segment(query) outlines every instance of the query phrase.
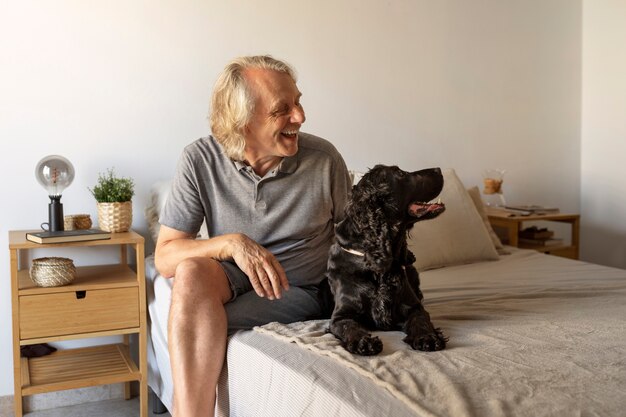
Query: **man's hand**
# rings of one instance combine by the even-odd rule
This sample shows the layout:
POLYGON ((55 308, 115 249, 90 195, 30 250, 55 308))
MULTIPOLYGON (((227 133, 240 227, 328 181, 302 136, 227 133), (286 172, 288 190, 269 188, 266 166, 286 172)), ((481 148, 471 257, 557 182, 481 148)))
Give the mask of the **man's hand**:
POLYGON ((178 264, 186 258, 198 256, 214 258, 218 260, 234 261, 237 265, 248 277, 256 293, 261 297, 266 297, 271 300, 281 298, 282 290, 289 290, 289 285, 284 270, 272 253, 244 234, 227 234, 204 240, 196 240, 194 235, 161 225, 155 253, 155 260, 158 271, 165 277, 173 277, 178 264))
POLYGON ((280 299, 281 295, 283 289, 288 290, 289 284, 284 270, 273 254, 244 234, 238 234, 232 242, 231 257, 238 266, 249 278, 255 292, 261 297, 266 297, 271 300, 280 299))

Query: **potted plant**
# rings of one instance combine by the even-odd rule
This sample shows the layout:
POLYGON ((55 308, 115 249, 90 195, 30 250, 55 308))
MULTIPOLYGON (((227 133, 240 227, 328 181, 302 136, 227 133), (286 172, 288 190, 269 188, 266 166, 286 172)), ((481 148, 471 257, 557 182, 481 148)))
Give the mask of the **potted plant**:
POLYGON ((129 230, 132 223, 132 198, 134 194, 134 181, 129 178, 117 177, 113 169, 108 169, 106 174, 99 173, 97 184, 93 188, 89 190, 97 201, 99 228, 111 232, 124 232, 129 230))

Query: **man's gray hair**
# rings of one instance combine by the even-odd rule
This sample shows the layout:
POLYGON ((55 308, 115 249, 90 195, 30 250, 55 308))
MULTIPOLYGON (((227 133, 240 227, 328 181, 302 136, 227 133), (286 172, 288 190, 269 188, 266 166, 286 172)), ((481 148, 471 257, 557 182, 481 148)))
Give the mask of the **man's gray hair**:
POLYGON ((254 111, 255 99, 243 74, 246 69, 266 69, 286 73, 296 82, 296 73, 291 66, 268 55, 263 56, 245 56, 234 59, 227 65, 215 83, 212 96, 209 117, 212 135, 223 147, 227 156, 234 160, 243 161, 245 145, 244 130, 251 118, 254 111))

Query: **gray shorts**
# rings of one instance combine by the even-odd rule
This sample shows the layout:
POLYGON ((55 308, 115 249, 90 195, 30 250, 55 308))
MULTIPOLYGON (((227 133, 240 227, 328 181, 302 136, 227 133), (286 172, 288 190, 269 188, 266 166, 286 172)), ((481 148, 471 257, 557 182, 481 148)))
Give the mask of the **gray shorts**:
POLYGON ((228 319, 228 333, 231 334, 238 330, 244 330, 272 322, 288 323, 318 318, 322 315, 317 299, 317 286, 304 286, 300 287, 290 286, 289 290, 283 291, 281 299, 271 300, 257 296, 246 274, 239 269, 237 265, 231 262, 220 262, 228 278, 233 295, 232 299, 225 305, 228 319))

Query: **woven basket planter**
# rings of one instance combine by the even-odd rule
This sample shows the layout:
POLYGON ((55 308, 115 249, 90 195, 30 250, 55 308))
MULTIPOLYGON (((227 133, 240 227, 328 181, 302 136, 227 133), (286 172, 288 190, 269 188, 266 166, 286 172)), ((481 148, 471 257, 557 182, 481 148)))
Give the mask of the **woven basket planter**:
POLYGON ((33 259, 29 274, 31 279, 37 286, 44 287, 52 287, 66 285, 72 282, 76 276, 76 269, 71 259, 59 257, 46 257, 33 259))
POLYGON ((132 222, 132 204, 131 200, 126 202, 104 203, 97 203, 99 228, 106 231, 113 232, 125 232, 130 229, 132 222))

